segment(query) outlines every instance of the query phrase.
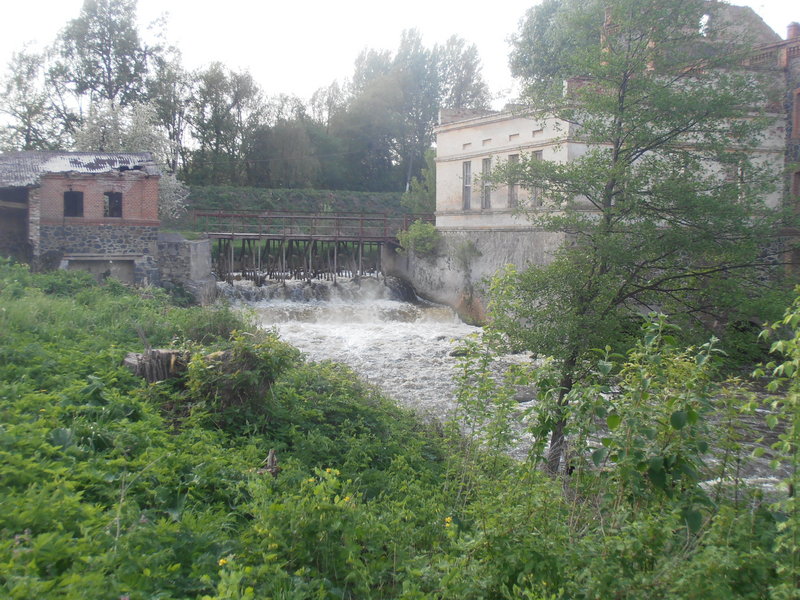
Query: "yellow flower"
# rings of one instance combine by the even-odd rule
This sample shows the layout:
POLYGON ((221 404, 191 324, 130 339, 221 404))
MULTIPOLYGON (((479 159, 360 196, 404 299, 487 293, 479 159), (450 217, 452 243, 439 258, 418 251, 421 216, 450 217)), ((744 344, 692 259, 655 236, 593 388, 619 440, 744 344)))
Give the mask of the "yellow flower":
POLYGON ((272 543, 268 545, 268 549, 270 550, 274 550, 278 548, 278 544, 276 543, 272 543))
POLYGON ((220 558, 218 562, 219 566, 223 566, 228 563, 227 559, 224 558, 220 558))
POLYGON ((331 471, 331 468, 326 468, 325 471, 327 473, 331 473, 332 469, 331 471))
POLYGON ((445 527, 450 527, 452 524, 452 520, 453 520, 451 516, 449 516, 444 519, 445 523, 445 527))

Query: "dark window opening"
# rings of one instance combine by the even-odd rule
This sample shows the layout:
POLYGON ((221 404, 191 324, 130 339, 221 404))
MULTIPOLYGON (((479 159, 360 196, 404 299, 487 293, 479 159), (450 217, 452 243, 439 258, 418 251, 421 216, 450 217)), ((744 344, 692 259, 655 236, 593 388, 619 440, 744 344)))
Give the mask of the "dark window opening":
POLYGON ((122 218, 122 192, 104 192, 104 217, 109 218, 122 218))
POLYGON ((471 162, 467 161, 467 162, 462 163, 462 208, 469 211, 471 203, 472 178, 471 169, 471 162))
POLYGON ((28 188, 2 188, 0 191, 0 201, 25 204, 28 200, 28 188))
POLYGON ((83 217, 83 192, 69 191, 64 193, 64 217, 83 217))

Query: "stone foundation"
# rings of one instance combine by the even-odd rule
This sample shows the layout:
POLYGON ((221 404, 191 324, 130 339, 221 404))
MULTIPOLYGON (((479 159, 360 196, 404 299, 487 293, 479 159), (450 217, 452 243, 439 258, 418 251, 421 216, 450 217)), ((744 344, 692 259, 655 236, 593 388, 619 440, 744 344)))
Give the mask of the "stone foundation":
POLYGON ((203 304, 210 304, 216 299, 216 280, 212 273, 210 240, 204 240, 190 241, 175 233, 161 233, 158 237, 158 266, 161 277, 161 286, 167 289, 181 288, 193 296, 196 302, 203 304))
POLYGON ((530 264, 548 264, 565 237, 561 234, 532 229, 518 229, 497 230, 440 230, 441 242, 436 257, 418 257, 411 253, 402 256, 391 249, 385 249, 382 259, 387 274, 396 275, 410 282, 421 297, 453 307, 467 320, 473 322, 482 322, 485 317, 486 302, 485 283, 495 272, 508 264, 513 264, 520 268, 530 264))
POLYGON ((157 285, 160 279, 156 257, 158 251, 157 246, 158 226, 117 225, 81 225, 77 224, 49 225, 41 224, 39 231, 39 254, 58 253, 62 256, 61 264, 62 268, 85 268, 100 278, 114 276, 125 282, 140 285, 157 285))

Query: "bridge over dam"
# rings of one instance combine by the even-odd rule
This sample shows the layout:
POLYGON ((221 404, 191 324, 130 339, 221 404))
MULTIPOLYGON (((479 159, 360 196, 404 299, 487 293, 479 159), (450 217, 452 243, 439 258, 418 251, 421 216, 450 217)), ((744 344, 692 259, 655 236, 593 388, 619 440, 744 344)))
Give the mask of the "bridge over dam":
POLYGON ((268 211, 222 211, 196 210, 193 214, 196 230, 212 241, 212 266, 218 279, 230 281, 236 273, 259 284, 266 280, 307 279, 335 279, 339 277, 376 276, 382 273, 381 253, 384 248, 398 248, 397 233, 417 220, 433 222, 435 218, 430 214, 389 215, 382 213, 315 213, 268 211))

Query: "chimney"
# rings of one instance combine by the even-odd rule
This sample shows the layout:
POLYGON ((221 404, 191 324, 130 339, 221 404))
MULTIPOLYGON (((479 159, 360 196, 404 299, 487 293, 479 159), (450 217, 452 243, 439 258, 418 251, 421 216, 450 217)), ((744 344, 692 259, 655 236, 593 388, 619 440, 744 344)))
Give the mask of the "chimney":
POLYGON ((800 37, 800 23, 796 22, 789 23, 787 30, 787 40, 792 40, 800 37))

